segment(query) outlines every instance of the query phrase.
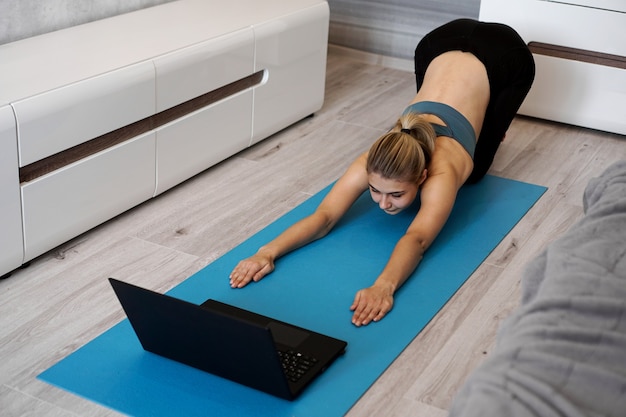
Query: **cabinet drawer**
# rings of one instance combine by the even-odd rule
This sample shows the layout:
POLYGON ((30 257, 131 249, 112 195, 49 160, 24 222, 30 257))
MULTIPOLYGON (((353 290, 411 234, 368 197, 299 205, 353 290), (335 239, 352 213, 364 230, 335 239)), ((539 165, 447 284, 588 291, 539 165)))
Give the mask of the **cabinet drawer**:
POLYGON ((252 91, 247 90, 208 106, 157 129, 157 194, 164 191, 219 162, 247 147, 250 141, 252 126, 252 91))
POLYGON ((626 71, 619 68, 543 55, 535 55, 536 75, 531 89, 519 110, 521 114, 625 135, 626 129, 626 71))
POLYGON ((252 74, 254 69, 254 35, 250 28, 214 38, 155 59, 157 98, 157 113, 229 84, 252 74))
POLYGON ((18 132, 20 167, 27 165, 154 114, 155 106, 154 67, 152 62, 144 62, 37 95, 14 103, 14 107, 18 126, 18 132))
POLYGON ((105 221, 152 197, 155 185, 155 133, 152 131, 124 143, 70 165, 25 184, 21 188, 23 204, 24 226, 25 260, 29 260, 88 230, 105 221))

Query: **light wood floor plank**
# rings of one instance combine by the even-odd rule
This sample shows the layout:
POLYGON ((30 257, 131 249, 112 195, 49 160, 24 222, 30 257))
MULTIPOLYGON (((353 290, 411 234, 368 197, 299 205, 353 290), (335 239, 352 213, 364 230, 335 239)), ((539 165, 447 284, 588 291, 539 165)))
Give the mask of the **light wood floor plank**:
POLYGON ((2 415, 9 416, 18 416, 25 417, 30 416, 34 417, 44 415, 50 417, 66 417, 72 415, 68 411, 39 399, 14 390, 6 386, 0 385, 0 408, 2 415))

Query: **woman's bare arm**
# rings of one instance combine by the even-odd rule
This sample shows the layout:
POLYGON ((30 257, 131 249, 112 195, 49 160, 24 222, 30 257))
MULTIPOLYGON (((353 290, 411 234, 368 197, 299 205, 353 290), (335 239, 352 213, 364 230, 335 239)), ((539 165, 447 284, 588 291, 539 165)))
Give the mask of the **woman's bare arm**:
POLYGON ((366 154, 363 154, 353 162, 344 174, 335 184, 313 214, 306 217, 288 228, 276 238, 260 248, 255 255, 239 262, 230 275, 230 283, 233 288, 240 288, 252 281, 258 281, 274 270, 274 263, 279 257, 326 235, 334 226, 356 200, 368 187, 366 168, 366 154))
POLYGON ((385 267, 372 286, 358 291, 350 309, 354 311, 352 321, 357 327, 381 319, 393 308, 393 296, 396 291, 416 269, 426 250, 432 243, 445 224, 453 207, 459 187, 457 176, 449 173, 430 175, 423 185, 420 193, 421 205, 419 211, 405 233, 397 243, 385 267))

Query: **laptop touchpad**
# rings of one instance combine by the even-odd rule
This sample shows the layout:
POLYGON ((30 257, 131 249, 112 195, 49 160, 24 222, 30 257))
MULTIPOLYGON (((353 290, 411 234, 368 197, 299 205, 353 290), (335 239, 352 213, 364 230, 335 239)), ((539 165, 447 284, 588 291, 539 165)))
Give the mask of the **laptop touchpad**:
POLYGON ((269 322, 268 327, 271 331, 275 342, 281 344, 291 347, 296 347, 302 343, 309 335, 307 332, 298 329, 283 325, 279 323, 275 322, 269 322))

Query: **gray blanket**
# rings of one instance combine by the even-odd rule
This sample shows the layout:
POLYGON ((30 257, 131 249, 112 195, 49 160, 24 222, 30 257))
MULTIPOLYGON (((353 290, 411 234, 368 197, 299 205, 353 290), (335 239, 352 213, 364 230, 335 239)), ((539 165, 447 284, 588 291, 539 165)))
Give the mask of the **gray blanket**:
POLYGON ((496 347, 484 363, 473 372, 455 397, 450 413, 452 417, 595 416, 626 416, 626 161, 621 161, 608 168, 601 176, 590 181, 583 196, 585 216, 527 266, 522 281, 522 303, 500 327, 496 347))

